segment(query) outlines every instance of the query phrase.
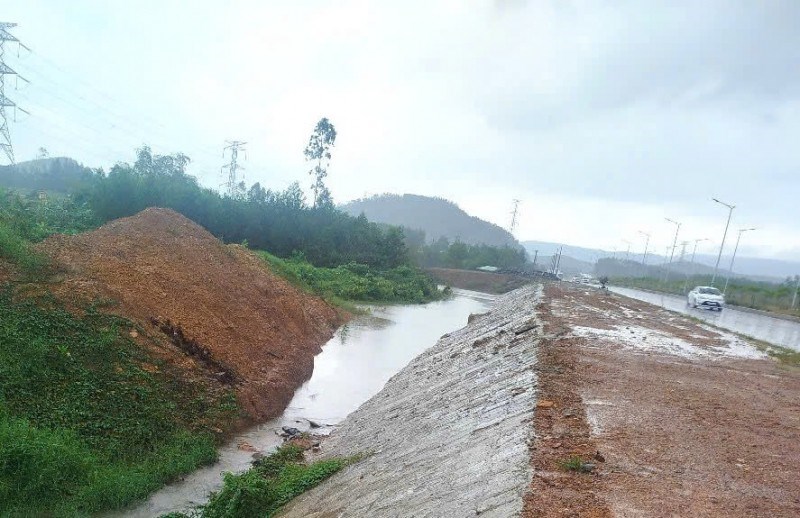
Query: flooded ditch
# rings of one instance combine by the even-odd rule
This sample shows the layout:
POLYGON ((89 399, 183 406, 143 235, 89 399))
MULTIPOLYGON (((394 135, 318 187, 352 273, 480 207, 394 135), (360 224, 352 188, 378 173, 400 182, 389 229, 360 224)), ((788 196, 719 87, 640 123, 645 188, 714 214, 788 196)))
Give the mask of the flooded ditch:
POLYGON ((222 473, 243 471, 249 467, 255 452, 267 453, 283 442, 278 434, 283 426, 295 427, 303 431, 311 429, 312 423, 317 426, 314 433, 328 433, 350 413, 379 391, 389 379, 417 356, 436 343, 441 335, 466 326, 469 314, 487 311, 493 300, 494 296, 463 290, 454 290, 454 297, 449 300, 420 305, 394 306, 372 306, 370 314, 357 317, 339 329, 316 358, 312 377, 296 391, 292 400, 281 416, 244 431, 219 448, 219 462, 189 474, 182 480, 162 488, 137 507, 109 516, 152 517, 171 512, 187 511, 205 502, 209 493, 221 487, 222 473))

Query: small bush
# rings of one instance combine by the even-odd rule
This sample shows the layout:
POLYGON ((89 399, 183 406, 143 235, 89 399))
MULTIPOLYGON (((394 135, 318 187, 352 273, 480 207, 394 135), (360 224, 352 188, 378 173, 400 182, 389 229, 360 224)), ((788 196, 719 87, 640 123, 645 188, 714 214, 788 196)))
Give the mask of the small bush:
POLYGON ((309 464, 304 464, 302 451, 295 446, 287 445, 279 448, 276 452, 260 461, 251 469, 241 474, 225 474, 223 488, 218 492, 212 493, 208 503, 198 510, 202 518, 243 518, 255 516, 271 516, 281 507, 300 494, 317 485, 356 459, 331 459, 319 461, 309 464))

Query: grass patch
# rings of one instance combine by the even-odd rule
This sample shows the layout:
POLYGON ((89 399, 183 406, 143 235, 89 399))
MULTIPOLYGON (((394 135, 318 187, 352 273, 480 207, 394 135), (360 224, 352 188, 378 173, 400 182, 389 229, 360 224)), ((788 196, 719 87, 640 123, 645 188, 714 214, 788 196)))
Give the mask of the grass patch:
POLYGON ((0 515, 36 516, 89 514, 125 506, 185 473, 216 459, 217 437, 209 431, 214 427, 224 430, 239 413, 232 392, 211 391, 200 384, 184 383, 177 373, 147 355, 145 351, 126 337, 133 324, 88 307, 80 318, 67 311, 51 298, 16 300, 10 287, 0 289, 0 474, 0 515))
POLYGON ((572 456, 568 458, 558 462, 559 467, 563 470, 581 473, 590 473, 593 468, 592 464, 584 461, 580 456, 572 456))
POLYGON ((29 243, 24 239, 14 230, 12 226, 0 220, 0 259, 4 260, 16 266, 19 271, 28 279, 41 277, 46 274, 51 265, 50 261, 44 255, 34 252, 29 243))
MULTIPOLYGON (((360 459, 356 457, 344 459, 339 458, 322 460, 308 464, 304 462, 302 449, 293 445, 284 445, 275 452, 255 463, 253 468, 241 474, 225 473, 223 489, 211 495, 208 503, 198 509, 193 515, 205 518, 230 518, 269 517, 295 497, 314 487, 344 467, 360 459)), ((172 513, 169 517, 183 516, 172 513)))
POLYGON ((449 295, 446 290, 439 290, 434 280, 420 269, 409 266, 402 266, 387 270, 380 271, 366 265, 351 263, 333 268, 325 268, 313 266, 300 255, 296 255, 289 259, 282 259, 265 252, 257 252, 268 263, 273 271, 301 289, 320 296, 334 304, 347 306, 347 302, 400 303, 422 303, 445 298, 449 295))

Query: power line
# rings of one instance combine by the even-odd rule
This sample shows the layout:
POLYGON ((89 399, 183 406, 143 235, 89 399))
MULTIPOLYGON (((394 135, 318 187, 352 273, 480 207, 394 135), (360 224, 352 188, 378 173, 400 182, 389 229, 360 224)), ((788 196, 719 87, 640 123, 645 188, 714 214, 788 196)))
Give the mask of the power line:
POLYGON ((27 48, 14 36, 8 31, 18 25, 16 23, 4 22, 0 22, 0 148, 2 148, 12 166, 15 161, 8 123, 8 118, 6 112, 6 107, 13 107, 15 111, 15 117, 17 110, 27 113, 5 95, 5 76, 10 75, 14 75, 26 81, 5 63, 5 43, 8 41, 15 42, 21 47, 27 48))
POLYGON ((226 141, 227 145, 223 149, 223 159, 225 155, 225 151, 230 149, 231 155, 230 163, 221 167, 223 174, 227 168, 227 181, 222 185, 225 185, 229 196, 234 197, 238 194, 239 187, 238 172, 245 169, 237 163, 239 149, 246 152, 244 148, 247 142, 235 141, 226 141))

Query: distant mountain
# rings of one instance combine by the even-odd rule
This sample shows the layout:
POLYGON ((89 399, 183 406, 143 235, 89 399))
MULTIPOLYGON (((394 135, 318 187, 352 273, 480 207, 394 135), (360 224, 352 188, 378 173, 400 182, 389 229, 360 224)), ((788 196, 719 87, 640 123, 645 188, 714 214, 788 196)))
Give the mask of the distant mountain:
MULTIPOLYGON (((754 280, 761 280, 771 282, 780 281, 789 276, 800 274, 800 263, 775 259, 759 258, 737 256, 734 266, 734 275, 746 276, 754 280)), ((688 256, 681 261, 676 254, 671 267, 671 271, 685 274, 693 271, 697 274, 711 274, 718 256, 709 254, 697 254, 694 267, 688 262, 688 256)), ((624 259, 625 251, 612 252, 604 250, 567 245, 563 245, 563 254, 579 260, 594 264, 600 259, 615 256, 620 260, 624 259)), ((523 241, 523 245, 532 259, 537 249, 540 256, 556 254, 561 244, 551 242, 531 241, 523 241)), ((668 258, 648 252, 647 265, 657 267, 662 265, 668 258)), ((641 263, 643 249, 638 249, 630 252, 629 260, 633 263, 641 263)), ((721 276, 726 274, 730 259, 729 255, 724 254, 718 272, 721 276)), ((584 273, 591 273, 590 269, 584 273)), ((604 270, 604 274, 611 273, 604 270)))
POLYGON ((398 195, 392 194, 384 194, 349 202, 339 207, 344 211, 356 217, 363 212, 370 221, 400 226, 410 229, 425 231, 427 241, 434 241, 444 236, 451 241, 458 239, 467 244, 484 244, 494 246, 504 246, 519 247, 520 245, 509 232, 499 226, 468 214, 452 202, 445 199, 409 194, 398 195))
POLYGON ((65 193, 88 181, 92 174, 91 170, 73 159, 64 157, 31 160, 13 165, 0 166, 0 187, 17 190, 30 191, 47 191, 65 193))

